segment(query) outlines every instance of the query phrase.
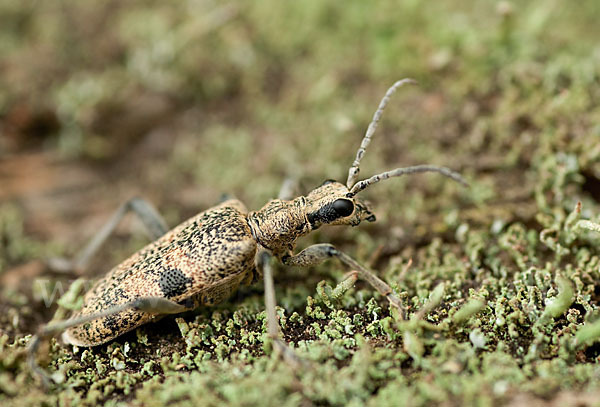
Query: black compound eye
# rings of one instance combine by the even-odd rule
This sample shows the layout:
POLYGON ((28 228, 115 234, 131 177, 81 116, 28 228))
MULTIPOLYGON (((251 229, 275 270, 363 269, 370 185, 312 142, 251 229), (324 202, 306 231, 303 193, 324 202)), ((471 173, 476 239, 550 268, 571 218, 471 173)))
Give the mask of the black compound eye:
POLYGON ((347 199, 337 199, 337 200, 333 202, 332 206, 336 213, 342 217, 344 217, 348 216, 352 214, 354 210, 354 206, 353 202, 347 199))

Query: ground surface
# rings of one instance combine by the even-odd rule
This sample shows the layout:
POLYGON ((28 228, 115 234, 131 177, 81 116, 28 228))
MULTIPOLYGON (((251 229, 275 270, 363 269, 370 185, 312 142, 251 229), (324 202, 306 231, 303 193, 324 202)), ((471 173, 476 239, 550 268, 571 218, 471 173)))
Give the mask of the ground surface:
POLYGON ((600 135, 600 11, 596 0, 538 2, 405 2, 401 5, 354 1, 335 3, 262 1, 252 5, 203 1, 65 1, 59 2, 4 2, 0 4, 0 121, 0 405, 206 405, 525 405, 595 405, 600 399, 600 135), (32 377, 23 358, 32 333, 48 320, 65 318, 79 303, 72 281, 97 278, 147 242, 141 224, 127 219, 88 269, 79 274, 59 274, 47 269, 44 258, 73 255, 123 201, 138 194, 154 202, 171 226, 216 203, 223 192, 235 195, 256 210, 275 194, 286 175, 299 178, 304 192, 328 178, 343 180, 378 101, 390 84, 405 76, 416 78, 421 85, 402 89, 392 100, 362 165, 363 176, 394 167, 425 163, 448 166, 462 172, 472 185, 467 190, 433 173, 388 181, 364 192, 375 208, 379 222, 353 229, 329 228, 313 234, 299 243, 333 242, 388 280, 409 309, 409 319, 401 322, 390 315, 386 302, 362 282, 336 299, 330 291, 347 271, 334 260, 314 269, 278 269, 276 279, 280 319, 285 338, 309 364, 297 371, 278 361, 264 341, 265 321, 261 285, 245 288, 221 306, 165 319, 89 351, 52 342, 41 349, 38 358, 57 384, 45 392, 32 377))

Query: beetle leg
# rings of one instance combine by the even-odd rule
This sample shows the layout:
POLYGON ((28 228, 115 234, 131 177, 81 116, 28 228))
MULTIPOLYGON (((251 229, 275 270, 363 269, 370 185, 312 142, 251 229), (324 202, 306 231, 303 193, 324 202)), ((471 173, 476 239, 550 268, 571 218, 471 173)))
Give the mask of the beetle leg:
POLYGON ((263 250, 257 254, 257 266, 262 274, 264 282, 265 300, 265 304, 267 319, 267 332, 269 337, 273 342, 273 347, 283 358, 288 364, 294 368, 298 368, 302 364, 303 360, 298 357, 295 353, 279 336, 279 325, 276 310, 276 304, 274 284, 273 279, 272 263, 271 261, 272 257, 267 251, 263 250))
POLYGON ((56 271, 68 272, 73 271, 80 272, 86 268, 90 260, 115 229, 125 215, 131 211, 135 213, 144 224, 151 239, 156 240, 167 232, 168 228, 164 220, 153 206, 147 201, 139 197, 135 197, 122 204, 109 220, 96 234, 82 250, 71 260, 60 258, 49 259, 49 266, 56 271))
POLYGON ((50 378, 45 371, 38 366, 36 359, 36 354, 42 340, 49 338, 69 328, 83 324, 101 318, 117 314, 125 310, 133 309, 153 314, 175 314, 184 312, 193 309, 161 297, 141 297, 129 302, 111 307, 101 312, 80 316, 80 317, 54 323, 44 326, 32 339, 28 348, 28 363, 31 369, 41 380, 44 386, 48 388, 51 384, 50 378))
POLYGON ((283 200, 290 200, 294 198, 298 189, 298 183, 295 178, 288 177, 284 181, 281 187, 278 195, 278 199, 283 200))
POLYGON ((403 319, 404 315, 404 309, 399 298, 393 294, 391 287, 372 272, 361 265, 351 257, 336 248, 330 244, 316 244, 308 247, 295 255, 289 256, 284 256, 280 259, 284 265, 305 267, 317 265, 331 257, 335 257, 352 270, 357 271, 360 277, 366 281, 382 295, 386 297, 392 306, 396 308, 403 319))
POLYGON ((235 199, 234 195, 233 195, 229 193, 224 193, 219 197, 218 204, 222 204, 222 203, 232 199, 235 199))

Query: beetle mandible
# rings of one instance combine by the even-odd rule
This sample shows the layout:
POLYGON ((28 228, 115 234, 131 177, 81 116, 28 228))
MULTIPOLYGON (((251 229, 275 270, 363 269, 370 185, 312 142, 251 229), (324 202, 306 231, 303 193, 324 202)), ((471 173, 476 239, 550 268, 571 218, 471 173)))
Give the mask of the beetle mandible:
POLYGON ((270 256, 274 257, 287 266, 314 266, 329 258, 335 257, 369 283, 402 314, 402 305, 388 284, 347 255, 330 244, 311 245, 297 254, 293 252, 297 239, 325 225, 344 225, 357 226, 363 221, 373 222, 375 218, 368 204, 356 196, 362 190, 384 179, 420 172, 437 172, 463 184, 467 182, 458 174, 445 167, 423 165, 394 169, 357 182, 360 162, 363 157, 391 95, 400 87, 414 81, 408 78, 395 82, 387 91, 376 111, 349 170, 346 184, 329 180, 307 194, 292 199, 284 188, 279 198, 270 201, 258 211, 249 212, 240 200, 230 199, 191 218, 169 231, 155 209, 145 201, 136 198, 123 205, 69 267, 83 267, 129 210, 136 212, 156 239, 113 269, 96 283, 84 296, 83 307, 68 320, 46 326, 32 339, 29 356, 32 369, 44 378, 45 376, 35 362, 35 353, 41 339, 63 331, 62 340, 69 344, 86 347, 103 344, 162 315, 180 313, 204 305, 213 305, 229 297, 240 285, 249 284, 263 277, 265 286, 265 303, 267 311, 268 333, 280 351, 286 354, 285 344, 280 340, 276 315, 270 256))

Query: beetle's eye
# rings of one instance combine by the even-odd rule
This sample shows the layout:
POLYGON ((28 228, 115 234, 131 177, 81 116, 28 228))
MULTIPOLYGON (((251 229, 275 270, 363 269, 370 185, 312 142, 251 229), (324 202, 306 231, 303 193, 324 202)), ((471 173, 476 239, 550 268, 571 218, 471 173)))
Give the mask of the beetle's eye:
POLYGON ((333 208, 337 214, 343 217, 344 217, 348 216, 352 214, 354 210, 354 206, 353 202, 347 199, 337 199, 337 200, 333 202, 333 208))

